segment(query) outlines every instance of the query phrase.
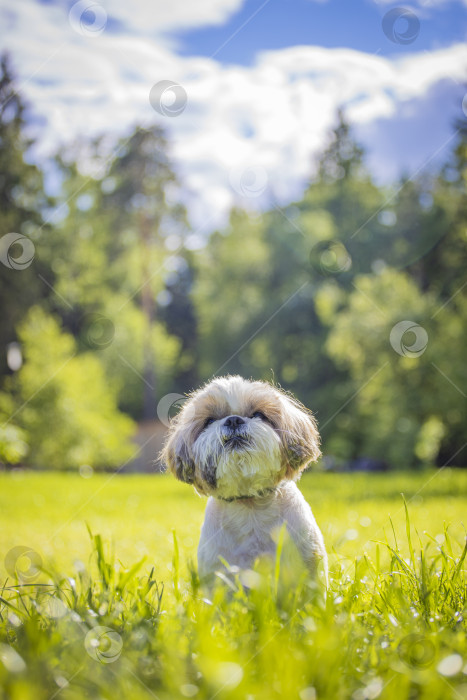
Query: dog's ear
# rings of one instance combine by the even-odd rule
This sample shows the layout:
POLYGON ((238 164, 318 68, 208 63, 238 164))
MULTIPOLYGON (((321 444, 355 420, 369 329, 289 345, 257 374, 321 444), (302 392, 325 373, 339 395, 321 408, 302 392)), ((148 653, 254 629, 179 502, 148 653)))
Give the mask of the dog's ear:
POLYGON ((175 429, 170 434, 166 444, 163 449, 161 456, 162 461, 165 463, 169 471, 178 479, 190 484, 194 483, 195 465, 191 457, 182 431, 175 429))
POLYGON ((315 462, 321 454, 320 445, 320 438, 315 418, 303 405, 288 396, 281 396, 283 407, 280 434, 283 446, 287 468, 286 476, 293 478, 298 474, 311 462, 315 462))

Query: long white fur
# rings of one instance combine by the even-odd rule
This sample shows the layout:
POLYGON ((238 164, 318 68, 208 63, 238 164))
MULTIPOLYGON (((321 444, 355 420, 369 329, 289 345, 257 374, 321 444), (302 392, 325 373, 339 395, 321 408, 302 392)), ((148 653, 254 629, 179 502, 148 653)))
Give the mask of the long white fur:
POLYGON ((201 577, 206 577, 220 568, 220 558, 243 569, 251 568, 258 557, 264 554, 276 555, 276 541, 272 535, 278 531, 283 523, 287 522, 287 530, 311 573, 315 574, 319 562, 322 562, 327 579, 327 559, 323 538, 310 507, 294 482, 284 480, 275 492, 263 496, 253 501, 245 500, 227 502, 212 497, 208 499, 198 550, 198 568, 201 577))
POLYGON ((222 567, 221 559, 241 568, 250 568, 259 555, 275 554, 276 544, 273 534, 285 522, 288 531, 310 572, 314 574, 321 561, 327 580, 327 558, 323 539, 310 507, 294 482, 308 462, 316 460, 319 455, 319 436, 313 416, 297 401, 280 390, 264 382, 250 382, 238 376, 216 379, 193 394, 174 421, 162 456, 176 477, 193 484, 198 491, 209 496, 198 551, 199 575, 206 577, 222 567), (244 421, 239 430, 248 440, 247 445, 232 449, 226 441, 228 430, 223 423, 229 415, 239 415, 244 421), (246 413, 259 409, 273 417, 270 422, 246 413), (212 412, 217 413, 212 423, 204 427, 205 418, 212 412))

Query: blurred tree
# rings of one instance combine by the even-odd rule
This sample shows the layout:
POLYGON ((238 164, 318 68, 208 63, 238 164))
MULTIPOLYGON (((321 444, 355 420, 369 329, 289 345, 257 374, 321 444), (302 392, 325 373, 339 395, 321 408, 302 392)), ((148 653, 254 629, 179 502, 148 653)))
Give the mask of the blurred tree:
POLYGON ((467 366, 462 355, 467 343, 467 118, 456 124, 457 139, 455 147, 432 190, 432 200, 429 212, 429 224, 438 235, 438 243, 420 262, 425 289, 437 295, 432 316, 442 327, 442 333, 435 339, 440 346, 439 360, 435 365, 444 385, 440 390, 449 403, 446 407, 447 428, 438 457, 438 464, 450 463, 453 455, 459 455, 456 460, 466 463, 465 434, 466 417, 465 408, 467 392, 467 366))
POLYGON ((364 166, 363 159, 364 151, 354 140, 349 126, 340 110, 337 124, 331 135, 330 143, 319 160, 317 178, 311 182, 301 202, 297 204, 300 213, 296 223, 308 239, 310 247, 308 257, 313 282, 319 283, 326 277, 335 277, 341 286, 351 290, 353 277, 358 274, 367 273, 380 266, 393 246, 393 237, 389 236, 384 215, 389 216, 385 205, 391 200, 391 191, 387 192, 376 186, 364 166))
POLYGON ((18 327, 27 362, 15 377, 9 377, 0 396, 0 415, 5 419, 0 435, 0 459, 60 466, 59 449, 70 466, 87 462, 97 466, 116 464, 126 451, 116 436, 106 433, 113 416, 127 436, 129 424, 120 423, 115 404, 135 417, 154 417, 156 395, 190 389, 214 374, 234 373, 276 380, 316 411, 323 434, 325 451, 345 460, 356 456, 386 457, 394 465, 447 460, 464 448, 467 378, 461 350, 467 342, 466 231, 467 129, 462 123, 454 155, 438 178, 404 178, 395 187, 378 188, 364 168, 364 153, 354 139, 342 111, 318 164, 317 174, 300 201, 256 215, 233 209, 228 226, 212 235, 204 248, 194 254, 184 246, 187 226, 177 182, 169 161, 167 144, 160 128, 134 130, 111 155, 105 138, 79 143, 56 159, 63 186, 55 211, 47 210, 40 173, 24 159, 23 107, 12 86, 5 60, 0 88, 6 96, 0 111, 0 161, 3 165, 1 230, 25 233, 36 245, 37 260, 23 271, 1 266, 0 289, 6 300, 7 315, 0 323, 0 342, 15 340, 18 327), (421 325, 429 344, 417 358, 400 350, 411 345, 405 334, 397 351, 391 332, 402 320, 421 325), (93 388, 83 385, 93 404, 103 407, 102 422, 93 413, 93 405, 77 394, 78 374, 92 378, 93 388), (52 441, 39 439, 47 419, 57 423, 61 432, 54 455, 52 441), (32 303, 39 303, 23 324, 21 320, 32 303), (100 448, 96 438, 98 428, 107 436, 100 448), (69 333, 62 332, 55 318, 59 316, 69 333), (50 223, 44 227, 42 215, 46 210, 50 223), (23 401, 27 405, 11 418, 23 401), (66 413, 72 405, 76 418, 66 413))
POLYGON ((332 183, 353 178, 360 178, 363 172, 363 160, 364 150, 355 141, 349 124, 346 120, 343 109, 339 109, 337 113, 337 124, 331 135, 330 141, 320 158, 318 170, 319 180, 332 183))
MULTIPOLYGON (((134 289, 132 295, 138 298, 146 323, 145 336, 143 340, 143 418, 153 418, 156 393, 156 366, 151 338, 156 317, 157 304, 155 297, 162 289, 162 271, 167 252, 164 243, 164 236, 182 232, 186 227, 186 216, 183 206, 169 204, 166 196, 168 188, 177 182, 167 155, 167 144, 162 130, 156 126, 149 129, 136 129, 130 138, 121 143, 108 171, 108 178, 116 184, 102 198, 103 209, 112 211, 114 233, 125 231, 133 254, 139 256, 139 283, 134 289)), ((126 271, 127 256, 119 258, 114 267, 123 275, 126 271)))
POLYGON ((158 375, 158 396, 172 390, 172 380, 181 345, 175 336, 168 335, 163 323, 156 321, 157 297, 164 289, 164 283, 171 257, 165 244, 168 237, 185 233, 186 225, 184 208, 166 201, 166 191, 177 184, 168 160, 166 143, 161 130, 155 128, 151 130, 138 129, 127 138, 120 141, 113 155, 107 156, 108 148, 99 138, 84 148, 83 144, 77 144, 58 159, 63 181, 61 205, 58 209, 56 224, 47 241, 47 255, 53 265, 54 310, 59 312, 68 328, 79 338, 81 349, 97 349, 109 375, 118 379, 120 406, 137 418, 154 418, 156 411, 156 371, 158 375), (94 175, 82 173, 76 163, 79 153, 86 155, 85 168, 94 175))
POLYGON ((375 213, 384 205, 385 193, 375 186, 363 165, 363 151, 354 141, 343 114, 339 112, 337 124, 330 138, 330 144, 320 158, 317 177, 310 184, 301 200, 282 209, 278 207, 267 218, 267 236, 273 272, 267 298, 270 303, 270 317, 279 305, 277 289, 285 309, 266 329, 273 354, 275 373, 280 382, 295 393, 317 413, 325 441, 333 429, 332 416, 352 393, 347 373, 335 365, 324 348, 328 331, 316 309, 315 299, 324 284, 331 298, 343 306, 356 275, 363 270, 370 271, 381 264, 380 240, 383 227, 375 213))
POLYGON ((322 288, 317 300, 320 315, 330 328, 326 349, 340 367, 349 371, 353 383, 354 399, 348 406, 343 406, 335 420, 336 430, 329 440, 327 449, 342 457, 355 457, 361 455, 388 460, 392 467, 406 466, 417 462, 434 463, 448 433, 467 420, 465 397, 456 386, 450 386, 445 373, 449 372, 449 379, 459 386, 465 386, 466 372, 457 362, 457 368, 451 364, 458 350, 456 342, 462 332, 462 321, 456 313, 448 312, 433 319, 434 297, 429 293, 423 294, 412 279, 405 273, 387 268, 378 275, 360 276, 356 281, 356 290, 350 294, 346 307, 338 309, 329 301, 328 289, 322 288))
POLYGON ((193 251, 181 249, 167 261, 167 265, 171 268, 165 278, 165 288, 157 297, 159 304, 159 317, 164 324, 169 334, 178 340, 180 344, 180 350, 177 360, 177 366, 172 374, 174 378, 173 392, 184 392, 196 388, 199 383, 199 340, 196 313, 192 296, 196 275, 193 251))
POLYGON ((20 463, 27 456, 29 449, 26 432, 18 425, 17 420, 13 420, 15 417, 16 404, 12 395, 6 391, 0 391, 0 465, 12 465, 20 463))
POLYGON ((339 370, 325 351, 325 343, 328 330, 315 310, 315 298, 322 285, 334 278, 335 292, 343 305, 356 273, 362 270, 369 271, 380 255, 379 240, 383 225, 373 214, 384 204, 384 193, 373 184, 362 164, 362 149, 355 143, 341 113, 338 122, 319 164, 317 179, 310 184, 302 200, 283 208, 277 206, 262 216, 253 216, 234 210, 227 231, 214 234, 197 263, 198 271, 194 294, 199 321, 201 372, 203 378, 218 372, 236 372, 275 380, 292 391, 316 412, 320 421, 325 423, 348 397, 351 388, 346 372, 339 370))
POLYGON ((206 380, 213 374, 264 372, 271 362, 271 347, 266 347, 264 356, 258 346, 253 351, 250 342, 267 316, 270 301, 274 303, 281 290, 276 291, 275 300, 268 300, 269 282, 271 274, 270 251, 262 218, 251 216, 244 212, 235 210, 231 212, 230 223, 224 233, 215 232, 211 237, 205 249, 196 258, 196 282, 193 292, 198 321, 200 372, 201 378, 206 380))
POLYGON ((0 296, 2 300, 2 313, 0 317, 0 376, 7 372, 6 349, 9 343, 16 340, 15 328, 33 302, 48 295, 49 291, 38 275, 47 275, 47 267, 41 258, 33 260, 35 252, 34 248, 44 234, 41 212, 48 203, 44 194, 42 176, 38 168, 27 161, 26 154, 33 143, 25 136, 25 104, 16 89, 9 59, 4 53, 0 61, 0 268, 0 296), (19 234, 27 237, 21 242, 20 236, 8 236, 8 234, 19 234))
POLYGON ((99 359, 91 352, 77 354, 76 343, 70 334, 62 332, 56 319, 37 306, 33 306, 18 328, 18 334, 24 350, 25 362, 22 368, 13 376, 8 379, 7 386, 15 402, 7 422, 21 431, 20 436, 27 444, 28 452, 23 449, 23 460, 35 467, 58 469, 79 467, 87 464, 96 469, 118 467, 135 453, 135 446, 129 441, 135 427, 131 419, 117 410, 115 385, 105 375, 99 359))
POLYGON ((427 216, 429 224, 434 231, 433 238, 436 237, 436 245, 420 262, 425 287, 434 290, 445 302, 454 294, 460 294, 466 299, 467 241, 466 229, 467 221, 467 118, 457 124, 458 134, 454 150, 435 183, 430 194, 429 209, 427 216))
MULTIPOLYGON (((435 460, 447 445, 457 447, 465 414, 461 399, 465 381, 463 365, 455 360, 458 347, 453 339, 448 352, 439 345, 440 335, 460 339, 459 323, 452 311, 438 320, 431 319, 437 303, 432 270, 437 243, 459 211, 459 231, 465 229, 465 216, 460 210, 461 194, 451 194, 446 180, 406 179, 387 191, 377 187, 363 167, 363 151, 354 141, 342 113, 319 164, 317 177, 310 184, 301 201, 256 217, 234 210, 227 230, 212 236, 204 252, 198 256, 194 296, 199 322, 201 373, 204 379, 215 373, 234 372, 276 380, 297 395, 318 414, 326 450, 345 460, 356 456, 386 457, 396 466, 435 460), (430 339, 427 353, 420 359, 399 356, 388 341, 392 327, 406 318, 425 327, 430 339), (455 398, 442 373, 450 366, 445 360, 451 358, 450 378, 459 387, 455 398), (442 391, 443 401, 434 399, 442 391)), ((439 278, 449 279, 449 252, 443 248, 447 263, 439 278)))

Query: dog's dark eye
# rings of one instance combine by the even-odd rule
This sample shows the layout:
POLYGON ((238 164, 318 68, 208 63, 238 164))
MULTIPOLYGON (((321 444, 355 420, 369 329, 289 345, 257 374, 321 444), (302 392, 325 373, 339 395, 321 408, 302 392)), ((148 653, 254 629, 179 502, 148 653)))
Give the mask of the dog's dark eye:
POLYGON ((260 418, 261 420, 265 420, 267 421, 268 419, 265 415, 265 414, 260 411, 256 411, 252 414, 251 418, 260 418))
POLYGON ((209 425, 213 423, 215 419, 213 417, 209 417, 204 421, 203 428, 203 429, 207 428, 209 425))

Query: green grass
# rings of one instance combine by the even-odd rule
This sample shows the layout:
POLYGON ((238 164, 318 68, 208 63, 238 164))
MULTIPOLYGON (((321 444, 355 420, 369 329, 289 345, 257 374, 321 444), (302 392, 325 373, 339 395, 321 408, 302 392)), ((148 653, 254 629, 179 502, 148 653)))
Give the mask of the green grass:
POLYGON ((197 542, 205 504, 190 488, 166 476, 126 476, 95 475, 88 480, 71 474, 0 474, 0 580, 5 582, 0 602, 0 697, 15 700, 74 700, 80 698, 244 698, 248 700, 281 698, 345 700, 467 698, 466 573, 464 517, 467 511, 467 472, 447 469, 416 474, 364 475, 305 474, 300 484, 322 529, 330 556, 330 587, 325 601, 319 587, 278 561, 269 568, 263 561, 247 577, 234 573, 210 590, 200 587, 195 568, 197 542), (42 573, 28 572, 29 560, 14 547, 32 548, 42 562, 42 573), (18 581, 12 575, 15 560, 18 581), (401 492, 407 501, 407 516, 401 492))

